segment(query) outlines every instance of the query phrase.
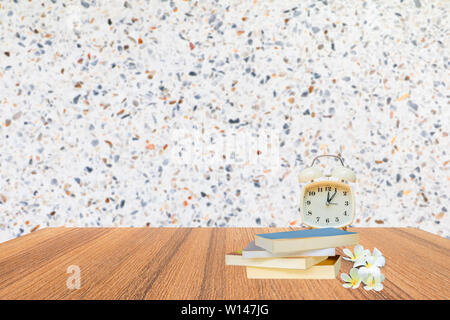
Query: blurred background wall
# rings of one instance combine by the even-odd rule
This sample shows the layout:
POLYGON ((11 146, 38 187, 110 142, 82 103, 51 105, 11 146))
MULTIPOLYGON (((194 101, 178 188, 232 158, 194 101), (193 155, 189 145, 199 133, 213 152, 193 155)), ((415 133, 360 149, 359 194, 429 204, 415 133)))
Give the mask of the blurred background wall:
MULTIPOLYGON (((391 227, 417 227, 449 238, 449 158, 448 35, 448 1, 317 1, 193 1, 53 0, 49 1, 0 1, 0 242, 50 226, 182 226, 189 227, 200 226, 300 226, 298 173, 319 154, 341 154, 346 165, 356 172, 356 226, 391 227)), ((324 171, 338 164, 322 161, 324 171)))

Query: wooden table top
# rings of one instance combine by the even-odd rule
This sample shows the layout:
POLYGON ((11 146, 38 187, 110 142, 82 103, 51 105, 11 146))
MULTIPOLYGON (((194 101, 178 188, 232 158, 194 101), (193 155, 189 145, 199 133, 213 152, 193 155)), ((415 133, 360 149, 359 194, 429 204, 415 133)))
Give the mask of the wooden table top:
MULTIPOLYGON (((349 229, 360 233, 360 242, 366 249, 378 248, 386 258, 386 266, 381 269, 386 278, 383 291, 365 291, 361 285, 358 289, 343 289, 341 279, 325 280, 271 280, 247 279, 245 267, 225 266, 224 254, 244 248, 259 233, 292 230, 288 228, 46 228, 0 244, 0 299, 257 299, 450 299, 450 240, 417 229, 407 228, 355 228, 349 229), (68 289, 66 283, 71 274, 66 271, 70 265, 80 266, 80 289, 68 289)), ((343 260, 340 272, 348 272, 353 263, 343 260)))

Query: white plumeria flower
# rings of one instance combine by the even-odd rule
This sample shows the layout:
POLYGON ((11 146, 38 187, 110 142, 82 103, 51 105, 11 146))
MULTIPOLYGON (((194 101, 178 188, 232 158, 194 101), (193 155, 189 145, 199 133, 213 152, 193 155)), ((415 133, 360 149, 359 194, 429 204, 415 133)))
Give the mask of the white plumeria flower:
POLYGON ((370 275, 374 276, 378 276, 380 275, 380 271, 379 267, 381 266, 380 263, 381 261, 376 259, 378 258, 373 256, 369 256, 365 258, 365 262, 362 267, 358 269, 359 275, 363 278, 365 278, 370 275))
POLYGON ((364 289, 369 291, 370 290, 380 291, 383 289, 383 285, 382 282, 383 282, 385 278, 383 274, 380 273, 379 275, 375 276, 370 275, 365 279, 363 280, 364 284, 365 284, 364 289))
POLYGON ((354 289, 358 288, 362 280, 358 272, 358 269, 356 268, 352 268, 350 271, 350 275, 349 275, 345 273, 341 273, 341 279, 347 283, 342 284, 344 285, 342 286, 346 288, 350 288, 350 287, 354 289))
POLYGON ((350 258, 344 257, 343 258, 343 259, 354 262, 354 267, 357 267, 365 264, 365 259, 367 255, 370 255, 370 250, 364 250, 363 246, 361 245, 356 245, 354 249, 355 253, 354 256, 350 249, 345 248, 343 251, 350 258))

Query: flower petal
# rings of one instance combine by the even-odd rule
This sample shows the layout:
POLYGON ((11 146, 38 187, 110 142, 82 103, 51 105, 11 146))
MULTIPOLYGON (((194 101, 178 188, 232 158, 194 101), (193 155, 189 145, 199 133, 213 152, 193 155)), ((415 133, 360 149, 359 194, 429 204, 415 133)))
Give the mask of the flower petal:
POLYGON ((353 254, 349 249, 345 248, 344 247, 343 252, 352 259, 354 258, 354 255, 353 254))
POLYGON ((365 257, 362 257, 356 260, 355 261, 353 267, 355 267, 355 268, 360 266, 364 266, 366 264, 366 260, 365 257))
POLYGON ((353 258, 343 257, 343 259, 349 261, 353 261, 353 258))
POLYGON ((373 277, 370 273, 365 276, 363 281, 365 284, 370 286, 370 285, 373 280, 373 277))
POLYGON ((361 245, 356 245, 354 249, 355 255, 357 257, 361 255, 362 255, 362 254, 364 250, 363 246, 361 245))
POLYGON ((372 256, 368 256, 367 258, 366 256, 366 263, 372 265, 374 265, 376 260, 376 257, 372 256))
POLYGON ((347 282, 351 282, 351 278, 348 274, 344 273, 343 274, 342 272, 340 276, 343 281, 347 282))
POLYGON ((382 256, 381 250, 380 252, 376 247, 375 247, 373 251, 373 254, 371 255, 375 256, 379 257, 377 256, 382 256))
POLYGON ((358 273, 361 278, 363 278, 368 277, 366 276, 370 274, 370 273, 368 269, 369 268, 363 267, 362 267, 358 269, 358 273))
POLYGON ((368 286, 364 286, 364 289, 368 291, 372 290, 372 287, 368 286))
POLYGON ((349 273, 350 273, 351 278, 354 279, 359 278, 358 273, 358 269, 356 268, 352 268, 349 273))
POLYGON ((379 276, 381 272, 379 268, 375 266, 372 266, 369 270, 369 271, 373 277, 375 277, 379 276))
POLYGON ((375 265, 380 266, 378 267, 383 267, 385 264, 385 257, 381 256, 377 256, 375 260, 375 265))
POLYGON ((347 288, 351 288, 349 287, 353 286, 349 283, 345 283, 344 282, 343 287, 347 288))
POLYGON ((378 283, 372 288, 376 291, 381 291, 383 288, 383 284, 379 283, 378 283))

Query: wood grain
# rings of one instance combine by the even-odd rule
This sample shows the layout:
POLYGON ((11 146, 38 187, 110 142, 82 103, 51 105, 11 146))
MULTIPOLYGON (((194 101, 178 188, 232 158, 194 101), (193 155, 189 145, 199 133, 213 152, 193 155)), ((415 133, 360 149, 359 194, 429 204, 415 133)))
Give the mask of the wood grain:
MULTIPOLYGON (((360 243, 366 248, 379 248, 386 258, 386 265, 382 270, 386 277, 384 290, 377 292, 365 290, 361 287, 355 290, 343 288, 341 279, 327 280, 270 280, 246 279, 245 267, 225 266, 225 253, 243 249, 258 233, 292 230, 289 228, 47 228, 7 242, 0 244, 0 299, 450 299, 450 240, 417 229, 403 228, 355 228, 349 229, 360 233, 360 243), (81 271, 81 289, 67 289, 66 282, 69 276, 66 269, 71 265, 78 265, 81 271)), ((353 263, 343 260, 341 271, 348 272, 353 263)), ((343 254, 340 247, 337 252, 343 254)))

